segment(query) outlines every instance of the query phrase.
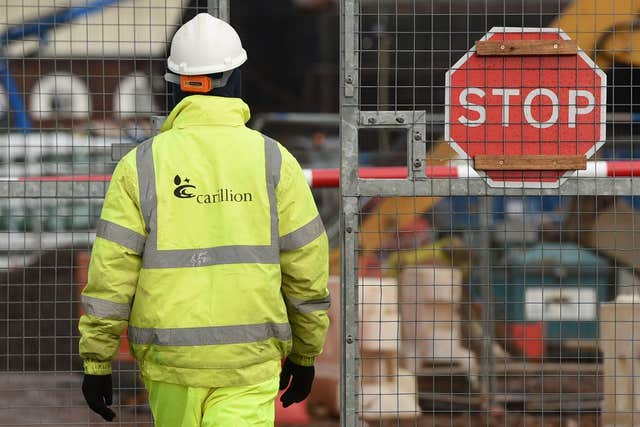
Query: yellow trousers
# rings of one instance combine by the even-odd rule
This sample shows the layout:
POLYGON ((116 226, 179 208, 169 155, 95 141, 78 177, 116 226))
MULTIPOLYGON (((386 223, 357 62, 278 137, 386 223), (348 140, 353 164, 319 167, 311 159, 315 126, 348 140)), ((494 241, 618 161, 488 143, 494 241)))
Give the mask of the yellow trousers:
POLYGON ((149 394, 150 407, 157 427, 242 427, 246 426, 267 427, 274 427, 275 405, 275 399, 278 392, 279 376, 265 382, 249 386, 210 388, 187 387, 174 384, 153 381, 145 379, 145 385, 149 394))

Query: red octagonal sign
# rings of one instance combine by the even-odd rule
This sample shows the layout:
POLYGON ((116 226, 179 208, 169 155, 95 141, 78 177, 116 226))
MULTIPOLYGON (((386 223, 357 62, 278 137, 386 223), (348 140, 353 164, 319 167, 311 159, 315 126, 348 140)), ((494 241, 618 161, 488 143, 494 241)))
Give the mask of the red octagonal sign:
MULTIPOLYGON (((463 158, 473 159, 481 155, 513 157, 544 156, 539 159, 581 155, 590 158, 605 141, 606 95, 606 76, 582 50, 572 55, 547 55, 505 56, 499 55, 479 56, 473 46, 446 74, 445 138, 463 158)), ((529 170, 493 170, 477 171, 481 175, 486 176, 489 185, 495 187, 557 187, 568 177, 575 174, 576 170, 529 170)), ((561 30, 549 28, 509 28, 495 27, 481 39, 496 41, 521 40, 570 40, 569 36, 561 30)))

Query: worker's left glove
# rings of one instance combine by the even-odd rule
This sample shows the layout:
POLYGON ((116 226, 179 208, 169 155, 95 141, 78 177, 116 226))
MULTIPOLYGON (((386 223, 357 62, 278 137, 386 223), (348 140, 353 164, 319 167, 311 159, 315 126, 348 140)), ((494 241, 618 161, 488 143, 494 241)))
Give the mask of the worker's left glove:
POLYGON ((89 407, 107 421, 111 422, 115 417, 115 413, 107 406, 112 404, 112 380, 111 375, 91 375, 85 374, 82 386, 82 392, 89 407))
POLYGON ((292 362, 287 358, 282 367, 279 389, 282 390, 287 389, 282 395, 280 399, 285 408, 294 403, 299 403, 306 399, 310 392, 314 379, 315 371, 313 366, 301 366, 292 362))

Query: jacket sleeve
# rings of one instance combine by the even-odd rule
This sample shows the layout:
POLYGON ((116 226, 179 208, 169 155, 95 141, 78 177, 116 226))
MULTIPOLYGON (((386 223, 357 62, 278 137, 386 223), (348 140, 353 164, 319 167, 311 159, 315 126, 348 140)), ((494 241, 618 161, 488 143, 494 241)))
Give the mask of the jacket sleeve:
POLYGON ((329 321, 327 314, 330 302, 329 290, 327 286, 329 266, 328 257, 328 240, 312 194, 299 164, 287 150, 280 146, 282 156, 281 177, 276 191, 278 202, 280 247, 280 258, 282 277, 282 291, 286 305, 293 336, 293 345, 289 359, 300 366, 313 366, 316 357, 321 353, 326 337, 329 321))
POLYGON ((79 346, 80 354, 84 361, 84 373, 95 375, 111 374, 111 361, 115 356, 119 348, 121 335, 127 326, 131 304, 135 293, 139 272, 142 264, 141 257, 146 237, 146 232, 139 205, 135 159, 135 149, 121 160, 114 172, 106 195, 96 233, 96 239, 93 245, 88 274, 88 283, 82 293, 81 299, 84 313, 80 318, 79 327, 81 336, 79 346))

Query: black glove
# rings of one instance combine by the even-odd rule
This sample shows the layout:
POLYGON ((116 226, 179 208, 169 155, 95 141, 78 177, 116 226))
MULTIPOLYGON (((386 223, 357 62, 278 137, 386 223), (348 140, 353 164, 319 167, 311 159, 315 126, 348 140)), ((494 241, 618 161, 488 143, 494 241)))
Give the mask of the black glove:
POLYGON ((287 389, 282 395, 280 399, 285 408, 294 403, 299 403, 306 399, 310 392, 313 383, 315 371, 313 366, 300 366, 286 359, 283 365, 280 377, 279 390, 287 389))
POLYGON ((112 380, 111 375, 91 375, 85 374, 82 386, 82 392, 89 407, 107 421, 111 422, 115 417, 115 413, 107 406, 112 404, 112 380))

